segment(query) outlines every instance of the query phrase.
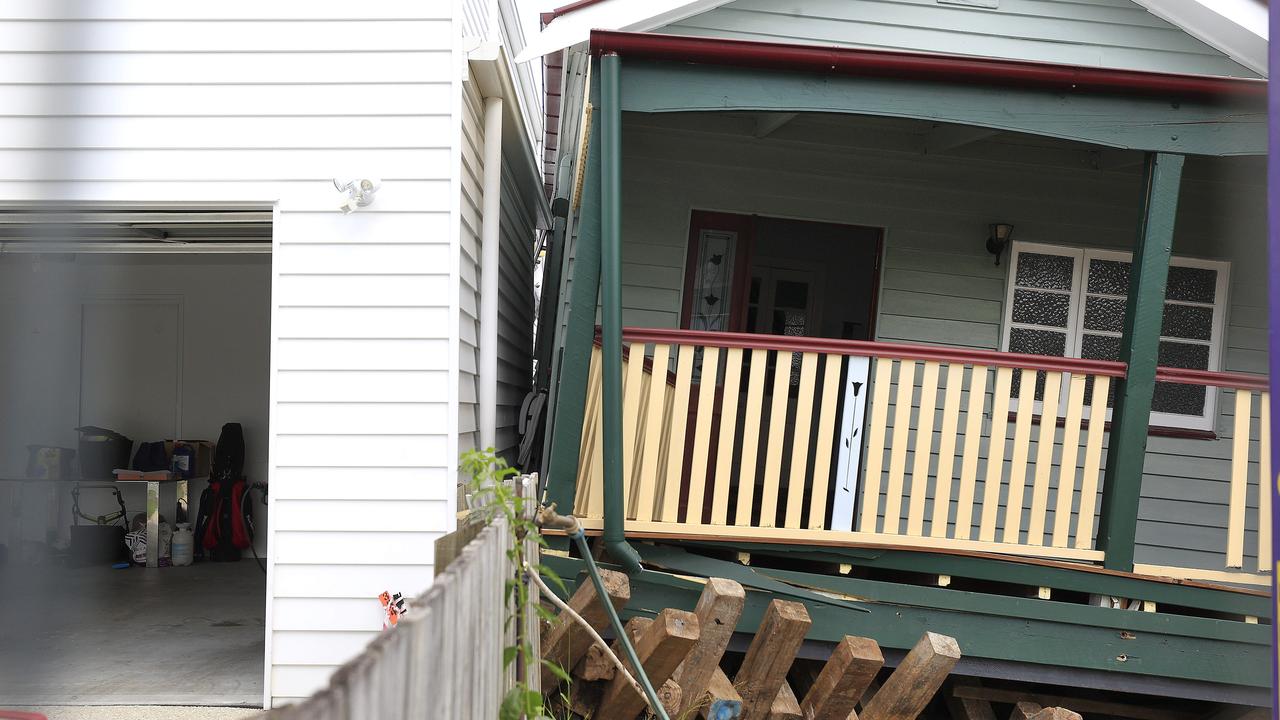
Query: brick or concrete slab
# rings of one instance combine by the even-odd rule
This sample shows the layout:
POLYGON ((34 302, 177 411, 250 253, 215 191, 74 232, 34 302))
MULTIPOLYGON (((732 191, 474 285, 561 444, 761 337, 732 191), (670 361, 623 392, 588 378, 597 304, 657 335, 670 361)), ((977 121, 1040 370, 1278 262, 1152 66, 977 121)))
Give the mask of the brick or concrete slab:
POLYGON ((263 689, 265 576, 251 558, 237 563, 204 563, 178 568, 112 568, 10 567, 0 569, 0 695, 5 705, 184 705, 261 706, 263 689))

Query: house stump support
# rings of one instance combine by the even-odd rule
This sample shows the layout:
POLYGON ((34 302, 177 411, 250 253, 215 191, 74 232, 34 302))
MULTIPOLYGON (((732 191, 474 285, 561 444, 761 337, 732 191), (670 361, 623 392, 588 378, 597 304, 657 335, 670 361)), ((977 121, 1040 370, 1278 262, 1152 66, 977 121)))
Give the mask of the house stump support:
POLYGON ((914 720, 927 706, 960 658, 961 653, 955 638, 927 631, 885 682, 860 715, 861 720, 914 720))
MULTIPOLYGON (((563 613, 543 631, 541 639, 543 658, 558 665, 567 672, 574 668, 593 644, 593 640, 571 617, 563 613)), ((594 583, 583 582, 568 601, 569 606, 598 632, 609 626, 609 616, 596 592, 594 583)), ((601 578, 615 611, 620 611, 630 600, 630 584, 624 574, 601 569, 601 578)), ((559 678, 544 666, 541 679, 543 688, 549 691, 559 685, 559 678)))
POLYGON ((700 629, 700 639, 678 669, 674 677, 681 686, 683 693, 681 707, 673 716, 685 716, 702 704, 741 615, 745 604, 745 591, 741 584, 731 579, 709 578, 693 611, 699 617, 700 629))
MULTIPOLYGON (((553 432, 547 466, 547 503, 554 503, 561 514, 572 514, 586 405, 587 383, 595 337, 596 304, 601 282, 601 235, 600 130, 597 122, 590 121, 586 156, 579 161, 585 163, 581 204, 572 272, 572 281, 554 413, 553 432)), ((593 68, 590 98, 599 98, 598 73, 593 68)))
MULTIPOLYGON (((689 612, 668 608, 661 611, 651 622, 632 625, 638 636, 634 644, 637 658, 654 686, 661 687, 671 676, 699 637, 699 626, 697 616, 689 612)), ((632 720, 647 707, 646 698, 623 675, 617 674, 606 687, 596 717, 632 720)))
POLYGON ((1146 185, 1143 217, 1131 267, 1120 360, 1126 364, 1126 376, 1119 381, 1113 411, 1102 497, 1098 547, 1105 552, 1105 567, 1127 572, 1133 569, 1138 507, 1154 388, 1167 279, 1184 157, 1176 154, 1154 153, 1148 155, 1144 177, 1146 185))
POLYGON ((885 662, 878 644, 870 638, 845 636, 836 647, 802 702, 804 716, 813 720, 844 720, 848 718, 885 662))
POLYGON ((742 720, 762 720, 768 717, 771 709, 812 621, 804 604, 798 602, 773 599, 767 608, 759 628, 748 649, 734 682, 743 699, 742 720))

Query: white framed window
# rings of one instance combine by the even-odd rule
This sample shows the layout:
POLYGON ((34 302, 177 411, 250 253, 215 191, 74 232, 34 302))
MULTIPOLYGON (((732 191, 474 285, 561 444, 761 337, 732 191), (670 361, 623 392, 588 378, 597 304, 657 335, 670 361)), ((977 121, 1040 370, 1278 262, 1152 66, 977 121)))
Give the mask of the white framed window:
MULTIPOLYGON (((1102 360, 1118 360, 1132 257, 1131 253, 1015 241, 1011 250, 1001 349, 1005 351, 1102 360)), ((1162 366, 1215 371, 1220 368, 1230 265, 1226 262, 1173 257, 1170 264, 1157 364, 1162 366)), ((1157 382, 1153 403, 1151 425, 1199 430, 1213 430, 1217 394, 1201 386, 1157 382)), ((1043 398, 1042 379, 1036 390, 1037 403, 1043 398)))

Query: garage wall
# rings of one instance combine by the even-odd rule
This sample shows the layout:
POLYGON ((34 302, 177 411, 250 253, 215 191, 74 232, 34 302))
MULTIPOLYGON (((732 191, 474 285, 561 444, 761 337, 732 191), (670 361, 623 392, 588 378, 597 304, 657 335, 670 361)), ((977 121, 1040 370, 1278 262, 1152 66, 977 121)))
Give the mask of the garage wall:
POLYGON ((434 539, 453 525, 456 440, 450 428, 457 411, 457 192, 460 84, 451 4, 398 0, 362 5, 326 0, 288 6, 237 0, 164 5, 125 2, 6 5, 0 17, 0 202, 81 200, 94 202, 275 204, 272 278, 271 487, 267 695, 276 702, 309 694, 380 630, 377 595, 385 590, 414 594, 431 584, 434 539), (382 178, 374 205, 344 218, 331 180, 335 178, 382 178))
MULTIPOLYGON (((129 303, 178 305, 180 347, 172 354, 155 358, 158 349, 142 346, 123 348, 121 353, 148 365, 170 368, 179 379, 177 389, 147 385, 147 379, 121 372, 119 393, 146 402, 147 395, 176 399, 173 415, 158 419, 152 429, 111 423, 111 427, 140 442, 174 436, 216 441, 225 422, 241 422, 246 442, 245 474, 251 481, 268 478, 269 351, 270 341, 270 256, 5 255, 0 257, 0 337, 5 338, 6 351, 0 354, 0 460, 0 477, 24 477, 28 443, 76 448, 78 423, 102 424, 108 421, 83 415, 81 397, 82 364, 96 361, 81 350, 84 304, 129 303)), ((21 516, 23 539, 44 541, 45 517, 8 514, 12 507, 0 504, 0 516, 14 523, 21 516)), ((84 492, 81 509, 95 516, 118 508, 106 493, 84 492)), ((57 487, 60 510, 55 527, 65 541, 71 523, 69 485, 57 487)), ((131 514, 145 510, 145 491, 140 485, 122 485, 125 504, 131 514)), ((189 487, 191 518, 197 517, 203 482, 189 487)), ((42 497, 28 487, 22 508, 44 508, 42 497)), ((255 525, 266 528, 266 508, 255 502, 255 525)), ((266 534, 254 538, 259 554, 266 553, 266 534)), ((161 510, 172 523, 172 510, 161 510)))

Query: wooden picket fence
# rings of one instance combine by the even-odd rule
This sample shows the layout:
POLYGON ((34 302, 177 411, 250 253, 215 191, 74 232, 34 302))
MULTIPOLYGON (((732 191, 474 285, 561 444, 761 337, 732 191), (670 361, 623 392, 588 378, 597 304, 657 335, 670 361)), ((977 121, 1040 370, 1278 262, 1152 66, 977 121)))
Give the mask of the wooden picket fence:
MULTIPOLYGON (((516 682, 517 666, 504 667, 504 648, 517 645, 516 628, 506 623, 505 582, 517 574, 508 554, 514 541, 505 518, 499 516, 482 529, 434 580, 432 587, 413 599, 395 627, 383 632, 359 655, 334 672, 328 686, 301 703, 269 710, 257 717, 267 720, 347 720, 359 718, 386 720, 427 717, 466 720, 494 720, 503 698, 516 682)), ((536 475, 519 479, 527 494, 536 486, 536 475)), ((532 689, 538 689, 539 673, 524 668, 532 689)), ((536 544, 526 540, 526 554, 536 563, 536 544)), ((530 591, 530 605, 539 601, 535 591, 530 591)), ((536 628, 536 616, 529 612, 531 628, 536 628)), ((537 631, 531 635, 537 652, 537 631)))

